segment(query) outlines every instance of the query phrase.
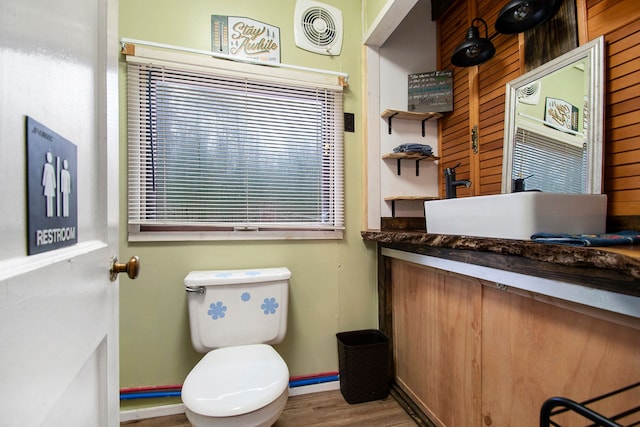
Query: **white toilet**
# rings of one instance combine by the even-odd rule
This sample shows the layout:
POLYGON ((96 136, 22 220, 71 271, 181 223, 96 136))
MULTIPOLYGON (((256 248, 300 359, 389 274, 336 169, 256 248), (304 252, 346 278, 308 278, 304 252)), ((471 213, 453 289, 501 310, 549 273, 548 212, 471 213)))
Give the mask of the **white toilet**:
POLYGON ((207 353, 188 375, 182 387, 182 397, 187 417, 194 426, 236 426, 240 427, 273 425, 284 409, 288 396, 289 371, 283 359, 269 344, 281 342, 286 332, 288 300, 288 285, 291 274, 287 268, 269 268, 265 269, 190 272, 184 279, 187 295, 191 335, 193 347, 201 353, 207 353))

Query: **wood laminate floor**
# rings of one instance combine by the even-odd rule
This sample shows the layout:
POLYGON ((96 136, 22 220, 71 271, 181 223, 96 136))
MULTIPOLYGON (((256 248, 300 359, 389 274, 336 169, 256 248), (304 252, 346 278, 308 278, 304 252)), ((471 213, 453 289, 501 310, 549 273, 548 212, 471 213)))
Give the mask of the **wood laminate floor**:
MULTIPOLYGON (((352 426, 383 427, 415 427, 416 423, 412 419, 391 395, 385 399, 357 404, 348 404, 344 399, 339 391, 322 392, 289 397, 285 410, 273 427, 307 427, 318 426, 329 427, 352 426)), ((121 424, 121 426, 132 427, 190 427, 185 414, 129 422, 121 424)))

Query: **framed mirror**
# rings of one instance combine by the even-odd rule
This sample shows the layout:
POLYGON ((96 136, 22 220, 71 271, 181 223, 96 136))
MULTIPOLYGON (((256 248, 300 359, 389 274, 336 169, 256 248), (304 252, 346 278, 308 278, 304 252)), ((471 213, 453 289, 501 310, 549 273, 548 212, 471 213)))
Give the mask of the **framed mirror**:
POLYGON ((600 37, 533 70, 506 84, 505 126, 502 175, 502 193, 537 190, 544 192, 602 194, 604 110, 604 38, 600 37))

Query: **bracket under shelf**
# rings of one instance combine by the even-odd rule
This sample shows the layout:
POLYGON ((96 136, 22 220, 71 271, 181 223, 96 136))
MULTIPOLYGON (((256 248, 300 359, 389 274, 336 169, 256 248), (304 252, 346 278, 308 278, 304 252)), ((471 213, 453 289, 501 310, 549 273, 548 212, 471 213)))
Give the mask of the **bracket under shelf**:
POLYGON ((422 136, 425 137, 425 124, 429 119, 434 118, 438 118, 442 117, 442 113, 432 112, 412 112, 389 109, 386 109, 381 115, 382 118, 386 118, 388 123, 388 133, 391 134, 392 132, 392 122, 393 118, 405 120, 421 121, 422 127, 422 136))
POLYGON ((437 200, 440 198, 436 196, 390 196, 388 197, 384 197, 384 201, 391 202, 392 217, 395 217, 395 201, 420 201, 437 200))
POLYGON ((397 159, 397 176, 401 175, 401 160, 403 159, 416 160, 416 176, 419 176, 419 162, 422 160, 426 160, 435 161, 441 158, 437 156, 429 156, 418 153, 404 152, 399 153, 390 153, 382 155, 382 159, 397 159))

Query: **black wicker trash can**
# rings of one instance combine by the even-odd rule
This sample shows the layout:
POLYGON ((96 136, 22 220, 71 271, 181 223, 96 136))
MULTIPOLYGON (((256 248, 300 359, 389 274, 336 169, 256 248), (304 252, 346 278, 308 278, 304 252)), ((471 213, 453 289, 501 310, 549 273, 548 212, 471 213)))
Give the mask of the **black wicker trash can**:
POLYGON ((378 330, 361 330, 337 333, 339 360, 340 387, 341 393, 347 402, 351 404, 376 400, 385 398, 389 392, 389 338, 378 330))

